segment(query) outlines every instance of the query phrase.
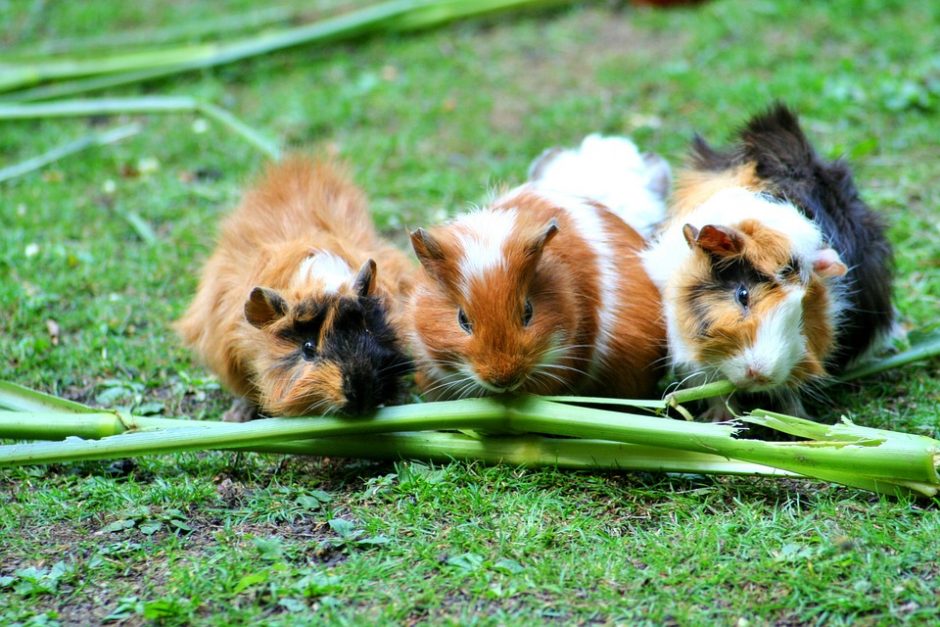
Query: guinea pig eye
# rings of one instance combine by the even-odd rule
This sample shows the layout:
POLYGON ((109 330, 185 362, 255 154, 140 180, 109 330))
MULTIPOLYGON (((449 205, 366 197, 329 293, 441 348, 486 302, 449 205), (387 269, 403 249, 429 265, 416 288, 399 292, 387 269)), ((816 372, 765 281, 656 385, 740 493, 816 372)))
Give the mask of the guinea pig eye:
POLYGON ((302 348, 303 358, 309 361, 313 360, 316 356, 316 344, 313 340, 308 340, 303 343, 302 348))
POLYGON ((738 303, 743 307, 748 307, 749 301, 749 291, 743 284, 737 288, 735 293, 735 297, 738 303))
POLYGON ((533 314, 533 307, 530 300, 526 299, 524 307, 524 311, 522 321, 523 326, 527 326, 530 324, 533 314))
POLYGON ((458 311, 458 323, 461 328, 468 334, 472 334, 472 325, 469 320, 466 314, 463 310, 459 308, 458 311))

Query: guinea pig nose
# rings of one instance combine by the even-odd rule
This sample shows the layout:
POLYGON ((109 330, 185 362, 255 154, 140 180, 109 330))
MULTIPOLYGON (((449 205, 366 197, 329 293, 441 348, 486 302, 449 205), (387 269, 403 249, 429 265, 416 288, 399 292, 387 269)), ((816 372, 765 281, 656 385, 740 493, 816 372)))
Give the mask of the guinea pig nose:
POLYGON ((490 377, 489 376, 488 383, 495 388, 511 391, 517 389, 524 380, 524 376, 518 373, 501 373, 490 377))
POLYGON ((356 415, 366 413, 375 409, 377 405, 376 396, 376 391, 374 387, 374 378, 371 373, 354 372, 344 374, 343 383, 343 390, 346 400, 343 410, 349 414, 356 415))
POLYGON ((761 370, 752 366, 748 366, 745 375, 748 380, 758 384, 767 384, 771 382, 769 378, 761 372, 761 370))

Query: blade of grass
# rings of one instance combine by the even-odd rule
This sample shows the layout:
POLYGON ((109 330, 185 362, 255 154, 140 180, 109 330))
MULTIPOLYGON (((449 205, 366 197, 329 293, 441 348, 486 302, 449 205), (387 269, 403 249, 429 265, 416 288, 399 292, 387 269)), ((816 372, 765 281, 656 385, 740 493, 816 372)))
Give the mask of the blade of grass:
POLYGON ((114 98, 69 100, 46 103, 16 104, 0 103, 0 119, 41 119, 46 118, 136 114, 193 112, 202 114, 227 128, 272 159, 278 159, 280 155, 279 148, 256 131, 227 111, 210 103, 183 96, 149 96, 136 98, 114 98))
POLYGON ((117 142, 139 133, 141 129, 139 124, 130 124, 105 131, 92 133, 52 149, 42 154, 13 165, 0 169, 0 183, 9 180, 39 169, 49 164, 92 147, 101 146, 117 142))
MULTIPOLYGON (((106 74, 123 75, 125 80, 111 82, 110 86, 154 78, 160 75, 146 73, 166 71, 173 74, 212 67, 296 46, 314 43, 324 44, 396 28, 409 28, 408 23, 424 28, 458 19, 462 16, 478 16, 526 6, 545 6, 544 0, 488 0, 475 10, 475 2, 441 2, 437 0, 393 0, 301 26, 263 34, 226 43, 168 47, 97 58, 66 61, 60 60, 27 64, 0 63, 0 91, 11 91, 54 80, 106 74)), ((34 92, 26 99, 38 99, 34 92)))

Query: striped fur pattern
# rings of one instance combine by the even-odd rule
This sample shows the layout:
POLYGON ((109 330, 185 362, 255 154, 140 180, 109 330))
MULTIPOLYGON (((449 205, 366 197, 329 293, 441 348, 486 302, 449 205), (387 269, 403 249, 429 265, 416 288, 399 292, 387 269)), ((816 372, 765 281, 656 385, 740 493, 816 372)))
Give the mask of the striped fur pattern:
MULTIPOLYGON (((767 124, 767 117, 782 115, 795 124, 791 113, 779 108, 752 120, 742 133, 742 146, 759 146, 759 151, 737 147, 725 154, 712 150, 700 139, 696 139, 691 167, 680 173, 666 226, 643 256, 646 268, 663 295, 671 362, 681 376, 692 383, 714 378, 728 378, 743 392, 765 392, 781 400, 788 411, 801 413, 800 392, 808 392, 816 380, 846 366, 846 355, 857 355, 871 344, 879 328, 870 328, 863 339, 840 332, 854 315, 858 288, 855 255, 842 244, 847 234, 834 232, 819 211, 838 214, 850 210, 827 190, 825 177, 811 173, 816 164, 803 161, 816 158, 800 132, 798 143, 804 150, 798 154, 785 152, 795 143, 779 125, 767 124), (800 173, 800 164, 807 175, 798 182, 805 196, 828 201, 813 211, 795 201, 793 195, 780 192, 795 182, 780 179, 779 172, 800 173), (777 177, 768 167, 767 158, 777 164, 777 177), (778 165, 793 160, 789 169, 778 165)), ((873 229, 868 235, 878 264, 885 265, 883 229, 873 229)), ((887 269, 872 287, 876 290, 891 289, 887 269)), ((890 319, 890 303, 884 298, 878 305, 883 314, 882 330, 890 319)), ((871 224, 878 224, 874 215, 864 218, 871 224)))
POLYGON ((400 391, 400 378, 412 368, 401 348, 403 307, 412 287, 413 267, 404 255, 379 239, 368 214, 364 196, 347 177, 341 167, 329 162, 293 157, 270 167, 260 182, 246 193, 239 207, 224 221, 216 250, 205 265, 194 301, 176 326, 185 343, 202 359, 231 391, 247 400, 250 406, 270 415, 308 415, 341 412, 358 414, 395 400, 400 391))
POLYGON ((608 396, 643 397, 654 391, 658 376, 656 366, 664 355, 664 337, 658 292, 644 272, 638 256, 645 239, 597 202, 545 191, 532 183, 508 192, 488 207, 461 216, 448 224, 412 233, 413 247, 423 267, 411 300, 412 342, 418 363, 419 383, 429 397, 439 399, 516 392, 547 394, 578 393, 608 396))

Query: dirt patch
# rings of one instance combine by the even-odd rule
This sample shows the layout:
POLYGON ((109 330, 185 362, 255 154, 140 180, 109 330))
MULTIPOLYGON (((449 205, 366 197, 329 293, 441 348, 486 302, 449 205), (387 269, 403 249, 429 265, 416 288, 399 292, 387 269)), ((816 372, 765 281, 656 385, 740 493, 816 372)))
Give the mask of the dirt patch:
POLYGON ((608 108, 624 90, 620 85, 606 84, 598 78, 604 68, 622 68, 625 73, 652 60, 678 55, 685 47, 690 35, 683 32, 664 32, 634 27, 632 10, 626 9, 613 14, 606 10, 586 10, 575 12, 547 26, 567 34, 565 38, 552 36, 552 32, 544 33, 541 29, 520 38, 518 29, 505 30, 497 28, 480 36, 475 48, 484 54, 481 65, 487 68, 487 80, 499 86, 499 97, 493 103, 490 120, 495 130, 506 132, 521 132, 526 117, 537 109, 561 99, 568 99, 580 94, 588 94, 608 108), (570 40, 570 33, 579 33, 575 41, 570 40))

